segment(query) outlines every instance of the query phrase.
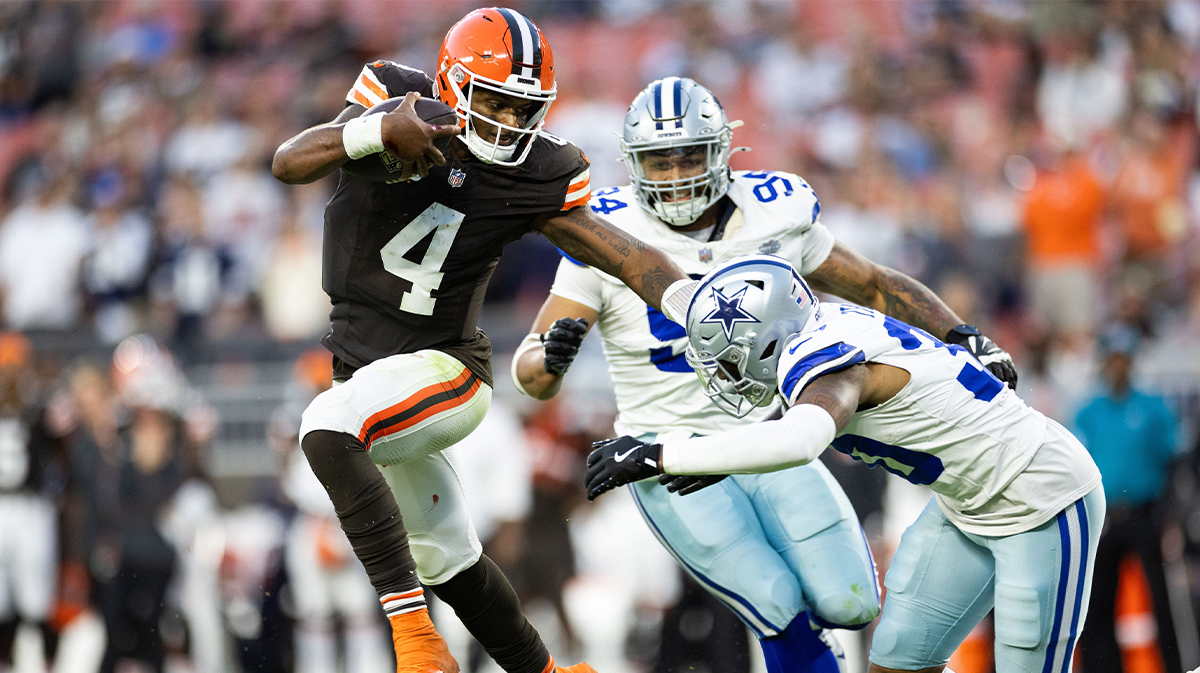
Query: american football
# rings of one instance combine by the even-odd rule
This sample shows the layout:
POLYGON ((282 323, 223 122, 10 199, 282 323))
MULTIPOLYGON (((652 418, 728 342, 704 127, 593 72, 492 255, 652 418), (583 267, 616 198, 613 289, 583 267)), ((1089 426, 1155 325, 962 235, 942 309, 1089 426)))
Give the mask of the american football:
MULTIPOLYGON (((396 181, 403 169, 403 162, 387 150, 355 160, 348 161, 340 167, 354 176, 374 182, 389 182, 396 181)), ((452 125, 458 123, 458 117, 448 105, 436 99, 423 97, 416 101, 414 107, 421 119, 433 125, 452 125)), ((363 116, 388 113, 396 109, 405 100, 402 96, 387 99, 375 105, 366 111, 363 116)), ((435 145, 442 153, 447 152, 451 136, 436 139, 435 145)))

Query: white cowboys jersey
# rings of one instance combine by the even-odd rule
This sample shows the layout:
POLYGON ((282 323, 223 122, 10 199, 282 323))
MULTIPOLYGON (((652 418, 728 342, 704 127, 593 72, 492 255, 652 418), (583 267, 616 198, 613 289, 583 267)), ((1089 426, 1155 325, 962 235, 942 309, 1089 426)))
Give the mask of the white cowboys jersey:
POLYGON ((835 439, 832 447, 870 465, 882 467, 916 484, 929 485, 945 515, 965 532, 991 536, 1015 534, 1042 524, 1101 483, 1099 471, 1080 442, 1058 424, 1028 406, 959 345, 946 345, 922 330, 867 308, 846 304, 822 303, 804 330, 788 339, 778 365, 778 389, 789 406, 815 377, 863 362, 887 364, 908 371, 912 379, 896 396, 881 405, 855 414, 847 427, 835 439))
MULTIPOLYGON (((761 418, 766 412, 757 412, 741 422, 727 415, 710 402, 684 356, 687 340, 684 328, 653 309, 617 279, 564 258, 560 265, 551 293, 593 308, 600 313, 599 328, 615 390, 618 409, 616 428, 620 433, 635 436, 670 433, 709 435, 761 418)), ((687 273, 698 279, 717 264, 735 256, 761 252, 787 257, 804 275, 823 264, 835 243, 832 234, 817 220, 820 205, 810 186, 799 177, 790 173, 736 171, 727 194, 737 207, 717 241, 699 241, 674 231, 638 207, 631 186, 594 191, 589 206, 613 224, 669 255, 687 273)))

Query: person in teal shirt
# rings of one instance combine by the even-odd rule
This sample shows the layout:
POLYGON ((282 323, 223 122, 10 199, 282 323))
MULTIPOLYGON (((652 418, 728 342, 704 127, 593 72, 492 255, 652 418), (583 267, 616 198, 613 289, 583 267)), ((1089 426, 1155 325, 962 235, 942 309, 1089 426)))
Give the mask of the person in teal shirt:
POLYGON ((1162 517, 1172 461, 1175 456, 1177 422, 1161 398, 1132 388, 1131 375, 1140 340, 1137 332, 1125 325, 1115 325, 1105 329, 1099 337, 1102 383, 1095 396, 1081 408, 1075 419, 1075 431, 1099 467, 1108 506, 1104 528, 1096 554, 1089 616, 1079 642, 1085 671, 1122 671, 1122 660, 1114 629, 1114 612, 1120 565, 1126 554, 1135 553, 1140 557, 1151 592, 1165 673, 1182 672, 1161 555, 1162 517))

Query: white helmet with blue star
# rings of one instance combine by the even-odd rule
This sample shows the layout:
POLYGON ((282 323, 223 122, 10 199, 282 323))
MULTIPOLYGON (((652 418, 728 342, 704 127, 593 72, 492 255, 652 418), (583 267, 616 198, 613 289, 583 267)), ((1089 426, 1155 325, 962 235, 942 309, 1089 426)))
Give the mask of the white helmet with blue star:
POLYGON ((802 329, 816 309, 817 299, 793 266, 785 259, 769 255, 748 255, 729 260, 714 268, 701 281, 687 311, 686 326, 689 343, 686 358, 702 380, 706 394, 722 410, 737 417, 744 417, 757 407, 769 406, 774 398, 778 359, 787 338, 802 329))

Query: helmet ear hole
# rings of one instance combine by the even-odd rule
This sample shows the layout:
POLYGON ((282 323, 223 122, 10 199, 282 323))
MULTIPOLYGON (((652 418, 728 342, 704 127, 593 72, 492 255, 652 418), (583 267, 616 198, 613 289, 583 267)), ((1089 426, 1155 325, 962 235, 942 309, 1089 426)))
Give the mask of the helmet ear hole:
POLYGON ((764 281, 756 279, 752 279, 744 281, 749 285, 751 285, 755 287, 760 290, 764 290, 765 286, 764 281))
POLYGON ((768 359, 774 355, 775 350, 778 340, 776 339, 768 343, 760 357, 760 361, 768 359))

